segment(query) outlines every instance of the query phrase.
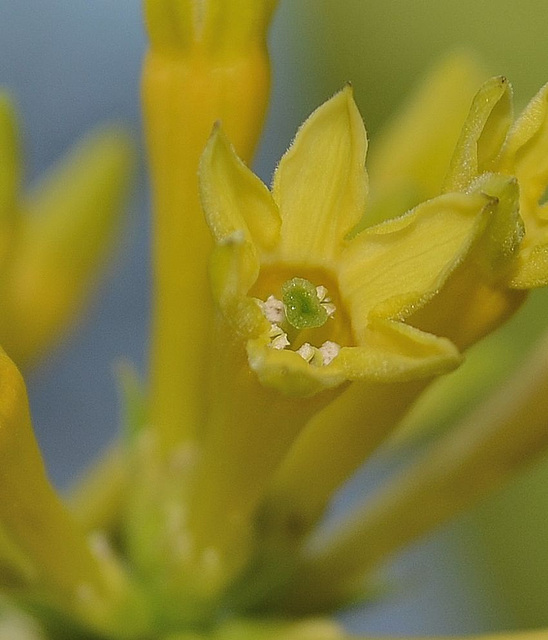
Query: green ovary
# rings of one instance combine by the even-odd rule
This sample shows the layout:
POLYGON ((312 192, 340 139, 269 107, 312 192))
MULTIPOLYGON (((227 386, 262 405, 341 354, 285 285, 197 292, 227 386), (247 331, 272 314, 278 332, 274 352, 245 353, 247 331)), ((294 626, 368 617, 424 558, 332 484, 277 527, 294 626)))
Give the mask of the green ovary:
POLYGON ((326 309, 322 306, 317 294, 316 287, 306 279, 297 277, 285 282, 282 286, 282 298, 285 308, 286 318, 289 324, 298 330, 309 328, 317 328, 323 326, 329 317, 326 309))

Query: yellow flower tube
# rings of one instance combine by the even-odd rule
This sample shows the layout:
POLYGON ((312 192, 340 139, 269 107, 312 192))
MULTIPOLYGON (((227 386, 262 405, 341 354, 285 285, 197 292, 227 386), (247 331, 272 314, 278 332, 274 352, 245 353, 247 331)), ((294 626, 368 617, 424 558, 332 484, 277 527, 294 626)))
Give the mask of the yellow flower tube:
MULTIPOLYGON (((150 47, 145 60, 142 83, 143 102, 152 186, 153 214, 153 263, 154 283, 150 375, 147 424, 134 440, 132 463, 135 484, 131 499, 128 538, 132 556, 142 573, 156 586, 154 594, 166 625, 203 615, 198 602, 195 607, 188 572, 188 554, 184 553, 189 469, 204 433, 211 402, 209 381, 214 339, 214 307, 208 275, 208 265, 213 243, 200 206, 197 175, 200 156, 216 121, 222 121, 246 162, 250 162, 262 128, 269 94, 270 70, 266 47, 266 32, 276 3, 272 0, 145 0, 144 4, 150 47)), ((199 574, 190 576, 190 580, 209 582, 199 574)))
POLYGON ((154 217, 154 308, 151 365, 150 418, 164 446, 196 437, 206 412, 206 383, 208 344, 213 313, 207 277, 207 263, 212 244, 199 204, 197 176, 198 161, 214 122, 221 119, 243 158, 249 162, 261 131, 269 93, 270 73, 265 44, 265 33, 275 4, 274 0, 212 0, 205 2, 190 0, 145 0, 145 11, 151 46, 145 61, 142 86, 146 129, 151 171, 154 217))

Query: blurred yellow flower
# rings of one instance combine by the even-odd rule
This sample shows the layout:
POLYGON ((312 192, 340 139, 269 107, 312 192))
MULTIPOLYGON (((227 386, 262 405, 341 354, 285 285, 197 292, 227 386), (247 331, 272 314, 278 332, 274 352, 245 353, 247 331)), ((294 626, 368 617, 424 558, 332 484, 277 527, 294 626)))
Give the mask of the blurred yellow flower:
POLYGON ((67 329, 81 308, 107 252, 119 229, 133 166, 133 151, 131 143, 123 130, 113 127, 97 131, 86 138, 55 166, 28 195, 21 194, 21 173, 18 130, 14 109, 8 96, 0 92, 0 294, 2 298, 2 313, 0 317, 0 344, 19 365, 27 366, 43 354, 67 329))

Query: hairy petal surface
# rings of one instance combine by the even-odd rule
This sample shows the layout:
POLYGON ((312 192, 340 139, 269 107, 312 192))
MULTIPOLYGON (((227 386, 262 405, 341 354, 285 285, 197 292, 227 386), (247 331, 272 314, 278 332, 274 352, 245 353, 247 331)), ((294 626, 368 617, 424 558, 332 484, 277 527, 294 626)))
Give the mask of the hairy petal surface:
POLYGON ((352 97, 351 87, 347 86, 313 113, 299 130, 293 144, 281 160, 274 177, 272 192, 282 217, 282 230, 279 254, 283 260, 297 262, 301 264, 330 264, 338 257, 345 237, 359 221, 364 211, 367 194, 367 176, 365 170, 365 158, 367 147, 366 135, 361 117, 352 97))

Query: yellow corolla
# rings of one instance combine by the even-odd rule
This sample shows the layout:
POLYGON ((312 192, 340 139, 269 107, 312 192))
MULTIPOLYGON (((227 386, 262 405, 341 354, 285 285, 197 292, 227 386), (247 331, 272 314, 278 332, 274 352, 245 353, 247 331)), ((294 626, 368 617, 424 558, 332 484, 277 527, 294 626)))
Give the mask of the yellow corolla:
POLYGON ((444 326, 438 326, 436 333, 421 330, 420 324, 407 321, 423 309, 422 323, 435 316, 433 299, 479 243, 500 244, 500 253, 512 254, 522 237, 522 226, 517 211, 515 178, 490 177, 465 193, 453 191, 423 203, 402 216, 353 235, 353 231, 366 211, 368 184, 365 168, 366 132, 348 86, 312 114, 277 167, 271 193, 236 156, 220 127, 216 127, 202 158, 200 172, 202 201, 207 220, 216 242, 211 269, 214 296, 229 326, 245 340, 249 363, 263 384, 289 395, 307 396, 349 381, 392 382, 432 376, 456 367, 462 358, 457 347, 445 337, 444 326))

